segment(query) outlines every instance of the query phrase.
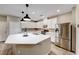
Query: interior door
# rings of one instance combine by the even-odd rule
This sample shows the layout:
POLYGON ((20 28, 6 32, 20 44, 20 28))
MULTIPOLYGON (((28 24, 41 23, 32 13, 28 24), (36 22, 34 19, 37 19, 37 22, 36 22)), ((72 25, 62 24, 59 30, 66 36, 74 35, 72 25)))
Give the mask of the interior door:
POLYGON ((7 20, 4 18, 0 18, 0 41, 5 41, 7 36, 7 20))

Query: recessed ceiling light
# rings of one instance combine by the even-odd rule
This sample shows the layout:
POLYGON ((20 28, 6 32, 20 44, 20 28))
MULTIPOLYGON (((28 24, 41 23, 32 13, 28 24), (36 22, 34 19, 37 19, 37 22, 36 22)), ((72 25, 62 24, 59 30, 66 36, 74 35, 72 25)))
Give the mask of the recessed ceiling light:
POLYGON ((58 8, 57 10, 58 14, 60 11, 58 8))
POLYGON ((35 12, 32 12, 32 14, 35 14, 35 12))

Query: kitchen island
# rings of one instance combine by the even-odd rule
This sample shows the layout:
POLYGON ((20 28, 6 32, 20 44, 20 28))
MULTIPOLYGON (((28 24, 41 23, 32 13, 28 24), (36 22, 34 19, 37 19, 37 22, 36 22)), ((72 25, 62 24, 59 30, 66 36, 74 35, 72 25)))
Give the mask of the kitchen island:
POLYGON ((24 37, 24 35, 23 37, 24 33, 19 33, 21 34, 15 34, 8 36, 8 37, 5 43, 7 44, 11 44, 13 47, 13 49, 16 55, 44 55, 49 53, 50 52, 51 44, 51 40, 49 35, 38 34, 32 33, 28 33, 28 36, 24 37))

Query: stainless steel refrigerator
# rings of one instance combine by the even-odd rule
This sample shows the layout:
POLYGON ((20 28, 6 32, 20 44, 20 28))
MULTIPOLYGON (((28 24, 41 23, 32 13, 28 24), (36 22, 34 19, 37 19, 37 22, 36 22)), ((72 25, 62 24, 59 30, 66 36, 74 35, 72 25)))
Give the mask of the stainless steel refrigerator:
POLYGON ((75 43, 76 41, 75 41, 76 39, 75 40, 73 39, 72 34, 74 33, 72 31, 73 30, 73 26, 69 23, 58 24, 58 28, 56 28, 55 32, 56 32, 56 36, 55 36, 55 43, 56 45, 64 49, 69 50, 69 51, 74 51, 75 52, 75 43), (74 41, 73 41, 74 40, 74 41), (74 45, 74 46, 73 46, 74 45))

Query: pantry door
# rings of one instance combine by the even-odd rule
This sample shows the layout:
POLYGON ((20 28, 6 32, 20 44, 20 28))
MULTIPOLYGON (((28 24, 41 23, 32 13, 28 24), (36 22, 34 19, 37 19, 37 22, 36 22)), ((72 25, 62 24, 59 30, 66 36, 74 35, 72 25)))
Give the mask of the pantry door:
POLYGON ((7 21, 6 17, 2 16, 0 16, 0 41, 5 41, 7 37, 7 21))

